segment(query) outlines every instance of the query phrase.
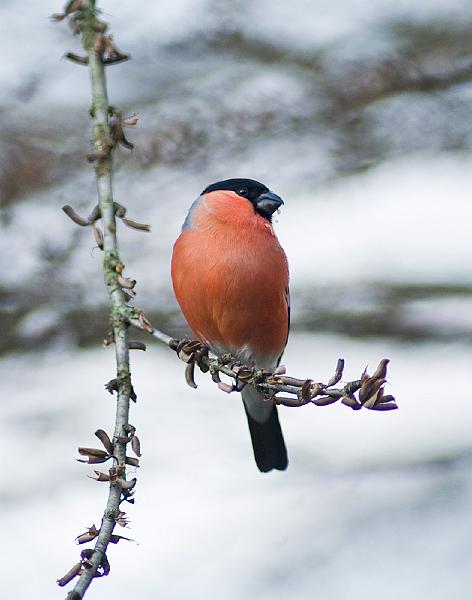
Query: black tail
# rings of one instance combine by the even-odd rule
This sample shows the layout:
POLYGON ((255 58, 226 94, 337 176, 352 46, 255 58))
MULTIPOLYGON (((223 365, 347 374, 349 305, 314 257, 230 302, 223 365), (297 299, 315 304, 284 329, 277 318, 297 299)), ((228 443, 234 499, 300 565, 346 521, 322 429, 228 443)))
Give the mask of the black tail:
POLYGON ((250 416, 245 406, 252 443, 255 460, 258 467, 261 472, 267 472, 273 469, 285 470, 288 465, 287 451, 285 445, 277 413, 277 408, 275 404, 269 418, 266 422, 262 423, 258 422, 250 416))

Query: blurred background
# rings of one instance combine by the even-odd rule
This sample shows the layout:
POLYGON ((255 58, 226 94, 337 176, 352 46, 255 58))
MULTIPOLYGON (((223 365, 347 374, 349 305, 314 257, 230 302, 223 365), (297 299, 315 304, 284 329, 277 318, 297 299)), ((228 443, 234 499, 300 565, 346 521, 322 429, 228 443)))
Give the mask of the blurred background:
MULTIPOLYGON (((139 128, 126 131, 136 149, 116 151, 115 200, 127 207, 130 218, 153 225, 149 235, 120 227, 119 238, 127 275, 138 280, 136 301, 160 328, 175 336, 186 331, 171 291, 169 265, 172 246, 191 202, 207 184, 230 176, 260 179, 286 200, 275 226, 291 267, 292 333, 283 361, 291 375, 327 381, 340 355, 346 359, 345 380, 356 379, 367 364, 372 371, 383 356, 391 359, 388 392, 396 396, 400 409, 394 413, 354 412, 344 406, 279 410, 291 461, 288 472, 261 475, 254 465, 244 413, 236 395, 227 397, 201 375, 197 392, 185 386, 182 365, 168 349, 149 343, 147 352, 132 354, 133 379, 139 399, 131 414, 143 447, 135 504, 127 510, 132 529, 118 532, 137 540, 110 548, 111 576, 95 582, 86 597, 107 600, 126 590, 142 600, 219 597, 228 600, 284 598, 338 600, 469 598, 471 586, 472 510, 472 397, 465 380, 470 372, 472 335, 471 218, 472 160, 472 10, 465 0, 372 1, 166 0, 157 3, 101 0, 99 4, 120 49, 131 54, 132 61, 107 68, 110 102, 128 114, 139 114, 139 128)), ((62 598, 65 592, 54 584, 79 558, 73 538, 101 519, 107 488, 86 478, 93 469, 74 462, 77 445, 92 446, 96 427, 112 432, 114 402, 102 387, 114 374, 113 349, 99 346, 107 330, 107 296, 102 282, 101 257, 89 230, 77 228, 59 209, 69 203, 86 216, 97 200, 92 170, 85 160, 91 135, 88 70, 61 59, 65 51, 81 52, 66 23, 52 24, 47 16, 63 8, 45 0, 3 1, 0 10, 0 163, 1 349, 3 476, 0 498, 3 537, 8 559, 0 567, 5 598, 62 598)))

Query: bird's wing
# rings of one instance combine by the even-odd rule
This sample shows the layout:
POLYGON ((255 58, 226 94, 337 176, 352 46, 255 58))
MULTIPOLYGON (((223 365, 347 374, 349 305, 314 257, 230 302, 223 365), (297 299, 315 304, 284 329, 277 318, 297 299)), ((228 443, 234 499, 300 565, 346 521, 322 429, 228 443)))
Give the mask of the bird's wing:
MULTIPOLYGON (((290 291, 288 285, 285 291, 285 297, 287 304, 287 314, 288 318, 287 321, 287 334, 285 344, 285 347, 287 343, 289 335, 290 327, 290 309, 291 311, 290 302, 290 291)), ((283 351, 279 357, 277 362, 277 366, 279 365, 283 355, 283 351)))

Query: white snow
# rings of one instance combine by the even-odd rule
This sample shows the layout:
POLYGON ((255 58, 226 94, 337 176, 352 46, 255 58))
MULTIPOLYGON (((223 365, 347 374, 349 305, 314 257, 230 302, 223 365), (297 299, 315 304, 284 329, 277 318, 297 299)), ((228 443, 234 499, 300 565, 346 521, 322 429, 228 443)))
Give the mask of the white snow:
POLYGON ((296 204, 288 198, 276 229, 290 259, 292 283, 332 283, 365 280, 458 282, 470 280, 470 265, 472 261, 472 248, 469 242, 472 211, 470 192, 472 185, 471 157, 458 155, 414 156, 387 162, 366 173, 345 178, 298 198, 296 204))
MULTIPOLYGON (((133 381, 139 398, 130 416, 141 439, 143 454, 134 506, 125 507, 132 527, 119 532, 138 541, 138 545, 123 543, 109 550, 112 572, 107 579, 94 582, 89 598, 111 599, 119 590, 132 589, 139 599, 208 598, 216 593, 226 600, 239 600, 247 597, 312 599, 314 591, 327 600, 366 598, 442 599, 447 596, 465 600, 470 590, 470 567, 463 553, 471 533, 470 434, 472 404, 459 375, 469 366, 467 347, 436 345, 403 346, 387 342, 356 342, 339 337, 293 335, 284 362, 293 374, 328 379, 339 355, 346 357, 346 379, 357 377, 368 361, 372 369, 383 355, 392 358, 389 390, 396 395, 400 409, 395 413, 354 412, 340 405, 323 408, 279 409, 292 464, 286 472, 261 475, 253 463, 245 418, 239 398, 223 394, 203 375, 198 376, 199 390, 191 390, 184 384, 182 364, 165 348, 151 346, 146 354, 133 353, 133 381), (463 455, 465 459, 435 467, 434 462, 463 455)), ((64 594, 53 582, 76 561, 80 550, 72 539, 93 522, 98 523, 106 495, 106 486, 86 478, 93 468, 74 462, 77 445, 95 445, 93 432, 97 427, 112 430, 114 402, 102 385, 113 374, 113 349, 11 356, 0 363, 4 402, 3 440, 5 449, 2 532, 10 556, 2 585, 7 597, 25 599, 35 593, 38 597, 61 598, 64 594), (27 557, 28 577, 21 577, 27 557)))

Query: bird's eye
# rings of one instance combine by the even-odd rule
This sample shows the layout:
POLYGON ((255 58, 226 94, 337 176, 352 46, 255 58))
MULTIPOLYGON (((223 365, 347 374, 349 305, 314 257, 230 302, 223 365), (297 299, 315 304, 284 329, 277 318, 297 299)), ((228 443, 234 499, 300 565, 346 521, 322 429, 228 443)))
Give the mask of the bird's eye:
POLYGON ((241 196, 247 196, 248 194, 248 189, 244 187, 243 187, 239 189, 237 193, 241 196))

